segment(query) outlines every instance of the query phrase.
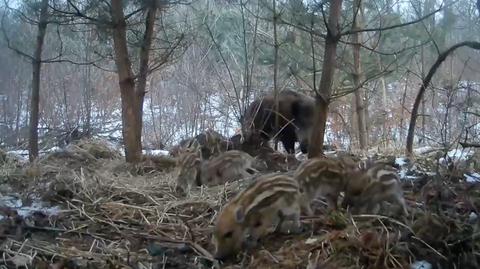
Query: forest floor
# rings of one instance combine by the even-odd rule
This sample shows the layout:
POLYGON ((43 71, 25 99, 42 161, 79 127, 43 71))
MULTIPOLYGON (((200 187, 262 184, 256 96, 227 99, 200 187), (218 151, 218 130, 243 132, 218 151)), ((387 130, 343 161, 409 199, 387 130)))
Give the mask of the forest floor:
MULTIPOLYGON (((89 141, 68 146, 66 150, 47 154, 32 165, 1 155, 0 180, 0 266, 11 268, 208 268, 220 266, 212 257, 211 232, 218 211, 229 198, 249 183, 240 181, 223 186, 195 190, 186 197, 174 193, 174 160, 167 157, 147 157, 140 165, 132 166, 125 163, 119 152, 98 141, 89 141)), ((235 260, 221 264, 222 268, 421 268, 480 268, 480 183, 466 181, 464 172, 454 168, 446 172, 438 169, 437 155, 425 154, 410 162, 400 159, 405 193, 410 213, 405 219, 392 216, 368 215, 352 216, 342 211, 326 214, 321 205, 315 217, 301 218, 306 231, 299 235, 272 235, 266 238, 257 249, 238 255, 235 260)))

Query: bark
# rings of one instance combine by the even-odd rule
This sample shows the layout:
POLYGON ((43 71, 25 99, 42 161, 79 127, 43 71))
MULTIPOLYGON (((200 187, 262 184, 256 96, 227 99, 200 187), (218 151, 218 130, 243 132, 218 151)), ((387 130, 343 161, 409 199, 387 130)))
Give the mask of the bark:
POLYGON ((364 78, 361 65, 361 55, 362 33, 358 31, 361 30, 362 17, 362 13, 363 13, 361 0, 356 0, 354 6, 355 19, 353 25, 353 30, 356 31, 353 35, 353 47, 354 69, 353 79, 354 85, 357 89, 354 94, 355 102, 356 113, 355 113, 358 131, 358 138, 361 151, 368 149, 367 140, 366 115, 365 109, 366 105, 363 99, 364 95, 364 90, 361 86, 362 82, 364 78))
MULTIPOLYGON (((278 56, 279 46, 277 34, 277 17, 278 19, 276 12, 276 0, 272 0, 273 24, 274 49, 273 78, 274 101, 275 107, 274 106, 275 116, 275 128, 274 128, 277 132, 279 129, 279 114, 275 112, 277 112, 279 107, 278 92, 278 56)), ((275 139, 274 144, 274 149, 278 151, 278 141, 279 140, 275 139)))
POLYGON ((407 71, 406 76, 404 90, 403 92, 401 104, 401 109, 400 128, 400 137, 404 138, 405 127, 404 129, 405 114, 405 110, 406 106, 405 105, 406 97, 408 86, 409 77, 409 73, 407 71))
MULTIPOLYGON (((384 76, 380 77, 380 85, 382 93, 382 113, 383 117, 382 132, 382 137, 384 148, 386 148, 389 146, 388 129, 388 123, 387 125, 388 120, 387 99, 386 84, 384 76)), ((379 66, 380 66, 380 58, 378 54, 376 58, 377 58, 379 66)))
POLYGON ((140 110, 138 106, 137 96, 135 90, 135 82, 130 59, 128 52, 126 32, 126 23, 123 8, 122 0, 111 0, 111 13, 113 25, 114 56, 117 69, 120 89, 121 93, 122 113, 122 131, 125 149, 126 162, 136 163, 140 161, 141 157, 141 139, 138 135, 139 132, 135 129, 139 127, 136 122, 141 116, 140 110))
POLYGON ((407 135, 406 146, 406 152, 408 155, 412 155, 416 121, 418 117, 418 110, 421 102, 423 98, 424 93, 426 89, 429 85, 434 75, 440 66, 446 59, 447 57, 457 49, 463 47, 468 47, 476 50, 480 50, 480 42, 469 41, 465 41, 454 45, 448 49, 441 53, 439 55, 426 76, 423 80, 420 88, 412 108, 411 117, 409 127, 407 135))
POLYGON ((15 145, 16 147, 19 143, 20 139, 20 126, 21 114, 23 107, 23 99, 22 91, 20 88, 18 91, 18 97, 16 114, 15 129, 15 145))
POLYGON ((140 50, 140 59, 139 68, 138 81, 136 89, 137 102, 135 106, 137 107, 137 119, 135 123, 137 124, 136 129, 136 137, 138 138, 141 148, 141 141, 143 122, 143 107, 144 99, 146 92, 146 87, 149 68, 149 62, 150 52, 154 35, 154 28, 157 10, 156 1, 152 1, 148 9, 145 24, 145 30, 142 44, 140 50))
MULTIPOLYGON (((92 108, 93 88, 91 74, 91 65, 87 65, 85 68, 84 79, 84 97, 83 95, 85 110, 85 119, 83 129, 84 133, 86 133, 89 137, 91 134, 91 124, 92 108)), ((88 33, 85 37, 86 46, 85 53, 85 62, 90 62, 90 48, 91 50, 90 43, 92 38, 92 34, 88 33)))
POLYGON ((339 22, 341 14, 342 0, 332 0, 330 4, 330 8, 328 22, 328 29, 325 44, 322 73, 319 86, 319 91, 316 97, 315 118, 313 129, 311 134, 308 154, 309 158, 320 156, 323 152, 322 148, 324 143, 324 137, 328 112, 328 107, 330 100, 332 90, 333 78, 335 73, 336 63, 336 53, 338 42, 340 38, 339 31, 339 22))
POLYGON ((38 134, 39 112, 40 86, 40 75, 42 63, 41 55, 42 55, 43 48, 46 31, 48 23, 48 0, 42 0, 40 10, 40 16, 38 24, 38 30, 37 34, 35 51, 33 56, 32 63, 32 86, 30 111, 29 130, 29 159, 31 162, 38 157, 38 134))

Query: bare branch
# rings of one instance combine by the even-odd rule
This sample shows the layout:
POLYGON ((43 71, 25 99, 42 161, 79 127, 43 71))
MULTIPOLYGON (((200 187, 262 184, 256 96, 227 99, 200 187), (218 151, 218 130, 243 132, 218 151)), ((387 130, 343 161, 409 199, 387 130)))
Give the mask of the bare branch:
POLYGON ((390 26, 374 28, 360 29, 351 29, 341 33, 340 36, 355 34, 353 33, 366 32, 370 32, 383 31, 390 30, 403 27, 410 25, 412 25, 420 22, 434 15, 446 7, 451 6, 458 2, 458 0, 444 7, 443 4, 437 9, 434 11, 426 15, 415 20, 400 24, 398 24, 390 26))
POLYGON ((434 75, 440 66, 446 59, 447 57, 457 49, 465 46, 476 50, 480 50, 480 42, 470 41, 466 41, 454 45, 440 54, 435 62, 430 69, 426 77, 423 79, 422 84, 416 97, 412 110, 408 133, 407 135, 406 152, 409 155, 411 155, 413 151, 413 144, 415 128, 418 110, 420 103, 423 98, 424 93, 426 89, 429 85, 434 75))
POLYGON ((0 27, 2 31, 4 37, 8 48, 13 51, 19 55, 27 58, 32 61, 34 60, 33 56, 11 45, 11 43, 7 33, 4 27, 5 23, 5 19, 6 13, 3 13, 0 27))

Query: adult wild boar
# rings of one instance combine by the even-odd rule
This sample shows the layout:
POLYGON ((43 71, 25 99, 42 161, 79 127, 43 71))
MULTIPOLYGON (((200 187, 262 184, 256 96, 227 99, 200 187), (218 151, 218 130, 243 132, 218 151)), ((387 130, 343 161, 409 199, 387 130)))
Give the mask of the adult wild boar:
POLYGON ((315 103, 313 98, 303 94, 289 90, 285 90, 278 93, 278 108, 275 110, 275 105, 274 92, 270 93, 263 97, 255 99, 246 110, 242 118, 243 134, 246 143, 263 143, 271 139, 280 140, 288 153, 295 153, 294 145, 296 141, 300 142, 300 148, 303 153, 307 153, 309 137, 313 126, 314 110, 315 103), (276 116, 278 114, 278 126, 275 126, 276 116))

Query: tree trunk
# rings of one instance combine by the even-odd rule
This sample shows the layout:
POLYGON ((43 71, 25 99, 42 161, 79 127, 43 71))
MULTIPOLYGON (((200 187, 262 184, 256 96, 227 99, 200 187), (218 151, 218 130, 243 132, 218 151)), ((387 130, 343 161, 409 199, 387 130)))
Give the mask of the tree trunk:
POLYGON ((135 82, 130 59, 129 58, 126 33, 126 23, 124 15, 122 0, 111 0, 111 13, 113 24, 113 36, 115 61, 117 68, 120 89, 121 93, 122 113, 122 131, 125 150, 126 162, 136 163, 139 162, 141 158, 141 137, 137 136, 140 131, 135 130, 140 125, 136 122, 141 118, 141 111, 138 105, 137 95, 135 91, 135 82))
POLYGON ((23 98, 22 89, 19 89, 18 92, 17 108, 16 113, 15 133, 15 146, 18 146, 20 139, 20 128, 21 122, 20 124, 22 110, 23 108, 22 103, 23 105, 23 98))
MULTIPOLYGON (((353 36, 353 44, 354 72, 353 77, 354 87, 357 89, 354 94, 355 102, 356 115, 356 119, 358 130, 358 137, 360 148, 363 151, 367 149, 367 133, 366 122, 365 103, 363 99, 364 95, 364 90, 361 86, 363 79, 363 74, 361 66, 361 54, 360 56, 361 45, 363 41, 361 32, 356 32, 353 36)), ((353 25, 352 30, 361 30, 362 16, 363 10, 361 0, 356 0, 354 4, 354 21, 353 25)))
MULTIPOLYGON (((85 117, 83 129, 84 133, 88 136, 92 135, 91 134, 91 128, 92 108, 93 88, 91 74, 91 65, 87 65, 85 68, 84 79, 84 91, 83 95, 85 110, 85 117)), ((90 62, 90 43, 92 40, 92 33, 87 33, 85 37, 85 43, 86 41, 85 50, 85 62, 90 62)))
POLYGON ((136 96, 137 118, 135 122, 136 124, 135 130, 136 132, 136 136, 139 141, 140 147, 141 149, 141 142, 143 123, 143 107, 144 99, 146 92, 146 88, 147 80, 149 69, 149 59, 152 42, 154 35, 154 28, 157 10, 156 1, 151 1, 150 5, 148 9, 146 18, 145 23, 145 30, 143 39, 140 50, 140 59, 139 68, 138 81, 136 89, 136 96))
POLYGON ((312 134, 311 134, 308 154, 309 158, 319 156, 323 153, 322 149, 324 141, 324 137, 328 112, 328 107, 330 100, 332 90, 333 78, 336 66, 336 55, 337 45, 340 37, 339 32, 339 21, 341 14, 342 0, 331 0, 328 22, 328 29, 325 41, 324 58, 321 78, 319 86, 319 91, 316 97, 315 118, 312 134))
POLYGON ((440 54, 435 62, 430 69, 428 73, 424 79, 417 95, 412 109, 411 116, 406 142, 406 155, 412 155, 415 130, 416 121, 418 117, 418 110, 421 102, 423 98, 424 93, 426 89, 430 83, 435 73, 440 66, 446 58, 458 48, 466 46, 476 50, 480 50, 480 42, 469 41, 465 41, 454 45, 445 51, 440 54))
POLYGON ((32 61, 32 84, 31 103, 31 107, 29 125, 29 159, 31 162, 38 157, 38 133, 39 111, 40 87, 40 76, 42 61, 41 57, 48 21, 48 0, 42 0, 41 5, 40 16, 38 24, 38 29, 36 41, 36 46, 32 61))
MULTIPOLYGON (((382 130, 382 135, 383 145, 385 149, 389 146, 388 127, 387 122, 388 124, 388 120, 387 99, 387 89, 386 84, 384 76, 380 77, 380 85, 382 93, 382 113, 383 117, 382 130)), ((377 61, 380 67, 380 58, 378 54, 377 56, 377 61)))
MULTIPOLYGON (((273 23, 273 32, 274 44, 273 75, 274 102, 275 120, 275 125, 274 129, 277 133, 280 129, 279 122, 279 115, 277 112, 279 111, 278 88, 278 58, 279 46, 277 34, 277 23, 276 4, 276 0, 272 0, 273 23)), ((278 139, 274 139, 274 149, 278 151, 278 139)))

